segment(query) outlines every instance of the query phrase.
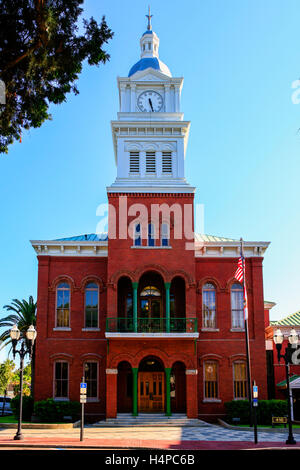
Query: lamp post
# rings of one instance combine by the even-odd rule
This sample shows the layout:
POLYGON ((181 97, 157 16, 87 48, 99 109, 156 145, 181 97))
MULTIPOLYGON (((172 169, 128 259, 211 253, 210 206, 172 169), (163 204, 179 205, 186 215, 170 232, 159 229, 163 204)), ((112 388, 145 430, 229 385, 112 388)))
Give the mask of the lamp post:
POLYGON ((283 343, 284 337, 280 329, 276 329, 273 339, 277 349, 278 358, 278 362, 280 362, 280 359, 283 358, 285 362, 286 378, 287 387, 288 403, 288 419, 289 433, 287 441, 286 439, 286 444, 297 444, 293 436, 292 428, 291 411, 290 383, 289 379, 290 373, 290 365, 292 357, 293 352, 297 346, 298 342, 298 336, 297 332, 293 329, 290 331, 290 335, 288 337, 289 342, 285 350, 285 354, 281 354, 282 345, 283 343))
POLYGON ((17 353, 20 357, 20 399, 19 410, 18 427, 16 435, 14 436, 14 440, 20 440, 24 439, 21 429, 22 425, 22 415, 23 393, 23 379, 24 359, 27 353, 30 357, 32 357, 34 341, 36 340, 37 333, 33 325, 29 327, 24 336, 21 333, 16 324, 10 331, 10 336, 12 341, 13 349, 13 354, 14 360, 17 353), (21 343, 21 346, 19 350, 17 350, 17 344, 20 339, 21 343))

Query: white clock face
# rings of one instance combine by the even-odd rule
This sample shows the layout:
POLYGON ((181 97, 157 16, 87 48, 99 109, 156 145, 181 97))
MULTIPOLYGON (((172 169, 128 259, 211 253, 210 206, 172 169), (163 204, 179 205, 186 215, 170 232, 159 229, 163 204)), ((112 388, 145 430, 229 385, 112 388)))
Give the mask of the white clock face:
POLYGON ((150 90, 149 90, 142 92, 139 96, 137 102, 138 108, 143 112, 158 112, 162 109, 163 103, 163 99, 161 95, 157 92, 150 90))

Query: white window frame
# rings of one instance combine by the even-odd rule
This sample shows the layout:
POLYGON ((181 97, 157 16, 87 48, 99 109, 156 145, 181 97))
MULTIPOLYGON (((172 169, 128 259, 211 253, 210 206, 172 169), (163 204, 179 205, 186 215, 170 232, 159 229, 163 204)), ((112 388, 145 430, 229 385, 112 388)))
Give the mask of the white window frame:
MULTIPOLYGON (((88 364, 92 363, 97 365, 97 379, 96 377, 97 385, 97 393, 96 397, 87 397, 87 402, 98 402, 99 400, 99 361, 95 360, 88 360, 88 359, 84 361, 83 368, 83 377, 85 377, 85 365, 88 364)), ((86 382, 86 377, 85 380, 86 382)))
POLYGON ((85 286, 84 293, 84 326, 83 331, 93 330, 95 331, 99 331, 99 325, 100 317, 99 319, 100 301, 100 295, 99 286, 97 282, 93 281, 89 281, 85 286), (89 327, 86 326, 86 292, 88 291, 97 292, 97 301, 98 299, 97 306, 97 326, 89 327), (94 284, 98 287, 89 288, 88 285, 90 284, 94 284))
POLYGON ((217 300, 216 289, 215 285, 211 282, 206 282, 202 287, 202 329, 206 330, 207 329, 212 330, 216 330, 217 328, 217 314, 216 316, 217 310, 217 300), (205 291, 214 293, 214 302, 215 306, 214 308, 213 325, 209 325, 209 319, 208 321, 208 325, 206 324, 204 299, 204 293, 205 291), (210 286, 212 287, 207 287, 210 286))
POLYGON ((220 390, 219 381, 219 365, 218 361, 211 359, 207 359, 203 364, 203 402, 221 402, 220 398, 219 397, 220 390), (217 381, 216 379, 217 389, 217 396, 215 397, 207 397, 206 394, 206 389, 205 385, 206 381, 205 373, 206 365, 210 365, 208 364, 212 364, 216 366, 216 373, 217 381))
POLYGON ((231 313, 231 331, 244 331, 245 326, 244 323, 244 318, 243 297, 243 286, 237 282, 236 282, 231 285, 230 291, 231 313), (237 295, 237 293, 241 294, 242 298, 242 307, 239 309, 233 309, 233 304, 232 297, 233 295, 237 295), (239 286, 239 288, 235 288, 234 286, 239 286))
POLYGON ((248 388, 247 379, 248 381, 247 374, 247 365, 245 361, 241 360, 238 360, 233 362, 233 399, 237 401, 240 400, 247 400, 248 398, 248 388), (235 366, 242 364, 243 364, 245 368, 246 376, 245 381, 239 381, 241 382, 245 382, 245 386, 246 392, 245 397, 236 397, 235 394, 235 381, 236 383, 235 374, 235 366))
POLYGON ((62 281, 56 286, 55 295, 55 328, 54 326, 53 330, 67 331, 70 331, 71 329, 71 287, 68 281, 62 281), (58 294, 58 290, 69 291, 69 319, 68 326, 58 326, 57 320, 58 321, 57 315, 58 307, 57 300, 58 294), (60 288, 59 286, 63 283, 68 284, 68 288, 66 287, 60 288))
POLYGON ((69 389, 70 365, 68 361, 66 360, 60 359, 62 360, 58 360, 53 363, 53 399, 57 401, 69 401, 69 389), (55 394, 56 386, 55 388, 56 382, 56 364, 58 364, 58 363, 62 364, 63 363, 67 364, 67 396, 56 396, 55 394))

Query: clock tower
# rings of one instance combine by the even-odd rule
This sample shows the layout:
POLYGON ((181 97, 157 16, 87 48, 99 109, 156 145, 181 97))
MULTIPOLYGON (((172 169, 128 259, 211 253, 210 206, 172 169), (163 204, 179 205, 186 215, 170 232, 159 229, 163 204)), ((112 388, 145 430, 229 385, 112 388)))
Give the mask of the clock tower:
POLYGON ((195 190, 185 181, 184 162, 189 134, 190 122, 185 120, 180 108, 181 93, 183 82, 183 77, 173 77, 169 69, 159 58, 159 38, 152 29, 150 12, 149 11, 147 28, 140 40, 140 60, 132 66, 127 77, 118 77, 119 109, 117 120, 111 122, 117 174, 115 182, 108 188, 108 192, 136 192, 140 191, 168 193, 173 192, 192 192, 195 190))

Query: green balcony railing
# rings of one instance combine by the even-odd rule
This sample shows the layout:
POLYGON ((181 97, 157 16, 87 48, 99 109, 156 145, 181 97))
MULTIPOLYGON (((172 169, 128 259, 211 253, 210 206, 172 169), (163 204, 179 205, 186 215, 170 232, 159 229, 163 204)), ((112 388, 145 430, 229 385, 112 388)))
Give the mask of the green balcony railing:
POLYGON ((197 332, 197 318, 137 318, 135 323, 133 318, 123 318, 117 317, 115 318, 107 318, 106 323, 106 331, 109 332, 132 333, 136 332, 141 333, 161 333, 165 332, 176 333, 193 333, 197 332))

